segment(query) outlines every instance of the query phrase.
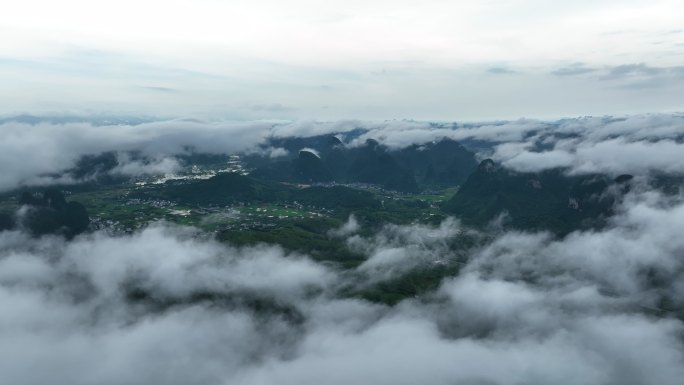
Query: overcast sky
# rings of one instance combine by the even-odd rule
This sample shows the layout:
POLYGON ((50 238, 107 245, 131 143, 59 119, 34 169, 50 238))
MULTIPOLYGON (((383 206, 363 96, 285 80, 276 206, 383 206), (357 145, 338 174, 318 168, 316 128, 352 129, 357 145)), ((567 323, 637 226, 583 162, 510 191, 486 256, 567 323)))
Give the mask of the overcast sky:
POLYGON ((490 1, 436 0, 334 0, 324 1, 302 0, 135 0, 104 1, 82 0, 24 0, 5 3, 0 18, 0 113, 72 111, 104 111, 171 116, 196 115, 241 119, 328 119, 351 118, 376 119, 405 118, 439 120, 505 119, 522 117, 549 118, 566 116, 681 111, 684 104, 684 32, 680 0, 494 0, 490 1))

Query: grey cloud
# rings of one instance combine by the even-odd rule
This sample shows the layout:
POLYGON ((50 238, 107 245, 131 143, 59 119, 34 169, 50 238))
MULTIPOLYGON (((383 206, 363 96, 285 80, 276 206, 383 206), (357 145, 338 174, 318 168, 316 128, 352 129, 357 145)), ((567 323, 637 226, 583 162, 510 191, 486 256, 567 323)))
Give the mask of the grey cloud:
MULTIPOLYGON (((94 127, 86 123, 57 125, 51 124, 40 124, 30 125, 11 123, 3 124, 0 157, 4 168, 0 181, 0 189, 10 189, 22 184, 45 184, 51 181, 42 175, 59 172, 72 166, 79 156, 107 151, 123 151, 138 150, 149 156, 159 158, 185 152, 189 146, 202 152, 227 153, 245 151, 255 147, 270 135, 283 136, 296 134, 309 135, 349 130, 359 126, 360 122, 321 124, 302 122, 274 126, 267 122, 237 123, 209 123, 182 121, 145 123, 134 126, 119 125, 94 127)), ((452 130, 428 130, 425 124, 394 124, 380 127, 365 136, 374 136, 391 145, 406 145, 417 140, 427 141, 442 135, 458 135, 452 130)))
POLYGON ((684 136, 684 118, 680 115, 655 114, 628 117, 616 119, 590 118, 565 121, 523 141, 499 144, 495 148, 493 156, 508 167, 521 171, 533 172, 558 167, 568 167, 572 173, 605 173, 615 175, 623 173, 638 174, 648 174, 652 172, 664 172, 681 174, 684 169, 684 146, 681 140, 684 136), (546 141, 546 149, 541 151, 535 148, 540 140, 546 141))
POLYGON ((282 104, 278 103, 274 103, 270 104, 261 104, 249 106, 251 110, 259 112, 290 112, 294 111, 294 108, 288 107, 282 104))
POLYGON ((519 171, 528 172, 533 172, 562 167, 560 168, 570 167, 573 165, 574 157, 570 153, 563 151, 554 151, 537 152, 529 151, 524 151, 504 161, 505 166, 519 171))
POLYGON ((400 148, 415 144, 425 143, 446 137, 456 140, 462 140, 473 139, 496 143, 522 140, 531 133, 538 130, 547 128, 548 124, 544 122, 525 119, 521 119, 514 121, 474 124, 454 128, 450 125, 436 126, 426 122, 402 121, 394 121, 383 124, 370 125, 369 130, 353 141, 350 145, 361 145, 368 139, 375 139, 392 148, 400 148))
MULTIPOLYGON (((130 176, 150 175, 167 175, 179 171, 181 167, 177 160, 172 158, 165 157, 160 159, 155 159, 150 162, 133 161, 125 160, 119 160, 119 164, 110 172, 113 174, 118 174, 130 176)), ((126 156, 121 155, 119 159, 126 156)))
POLYGON ((628 64, 612 67, 607 69, 605 74, 600 78, 605 81, 618 82, 617 86, 623 88, 635 89, 637 90, 647 88, 661 87, 670 85, 674 82, 681 82, 684 78, 684 66, 658 67, 650 66, 643 63, 628 64))
MULTIPOLYGON (((153 121, 142 121, 129 124, 124 121, 113 121, 98 119, 96 124, 81 120, 67 119, 42 121, 38 116, 28 122, 9 118, 2 122, 0 132, 0 162, 3 171, 0 176, 0 190, 7 190, 23 185, 39 185, 69 181, 63 178, 51 176, 70 168, 81 156, 111 151, 118 152, 120 157, 128 151, 137 151, 154 162, 144 164, 128 160, 115 171, 127 175, 175 171, 176 165, 173 156, 193 151, 213 153, 267 152, 274 156, 284 155, 282 149, 263 149, 259 146, 272 136, 307 136, 330 132, 348 131, 360 126, 361 122, 347 121, 325 123, 301 121, 289 122, 255 121, 234 122, 228 121, 208 122, 192 119, 184 119, 153 121)), ((276 108, 271 105, 263 108, 276 108)))
POLYGON ((623 117, 594 117, 566 120, 553 130, 563 134, 572 134, 590 141, 597 141, 620 137, 630 141, 637 141, 644 140, 651 141, 661 139, 675 139, 684 135, 684 114, 647 114, 623 117))
POLYGON ((270 158, 276 158, 284 156, 286 156, 289 154, 288 150, 287 150, 283 148, 274 148, 273 147, 265 149, 266 154, 267 153, 270 158))
POLYGON ((486 70, 487 73, 492 74, 499 75, 514 74, 518 73, 518 71, 505 67, 491 67, 486 70))
POLYGON ((588 67, 582 63, 575 63, 568 66, 559 68, 553 71, 552 70, 552 74, 559 76, 572 76, 581 75, 597 71, 597 68, 588 67))
POLYGON ((606 67, 602 68, 592 67, 584 63, 572 63, 574 64, 558 68, 550 73, 559 76, 570 76, 581 75, 591 73, 599 73, 601 79, 606 80, 626 79, 640 77, 645 77, 650 78, 668 74, 673 75, 682 74, 684 67, 680 66, 662 67, 651 66, 644 63, 632 63, 606 67))
POLYGON ((356 218, 352 213, 348 218, 348 220, 343 225, 336 229, 333 229, 328 232, 328 235, 334 237, 347 237, 357 232, 361 227, 356 218))
POLYGON ((356 128, 364 127, 364 122, 360 120, 342 120, 330 122, 322 122, 311 120, 299 120, 287 124, 275 125, 272 130, 272 135, 276 137, 285 137, 292 136, 303 137, 350 131, 356 128))
MULTIPOLYGON (((0 178, 0 189, 4 190, 31 183, 32 179, 47 174, 58 173, 72 166, 81 155, 96 154, 107 151, 141 151, 143 155, 156 159, 160 159, 187 152, 189 148, 202 152, 219 153, 231 153, 253 149, 264 140, 270 131, 272 124, 267 122, 232 123, 228 122, 215 123, 175 120, 126 125, 121 124, 96 126, 86 123, 49 124, 43 123, 32 124, 4 123, 0 132, 0 162, 3 168, 0 178)), ((125 165, 120 171, 130 174, 133 170, 125 165)), ((171 166, 168 162, 157 165, 171 166)), ((139 166, 137 172, 142 170, 139 166)))
POLYGON ((601 68, 589 66, 583 63, 575 63, 564 67, 561 67, 551 72, 551 74, 563 77, 567 77, 591 74, 595 74, 597 79, 612 83, 615 87, 637 89, 650 88, 667 86, 674 81, 681 81, 684 73, 684 67, 680 66, 663 67, 651 66, 645 63, 632 63, 606 67, 601 68))
POLYGON ((418 266, 443 265, 458 263, 458 256, 450 247, 452 241, 469 230, 463 228, 458 221, 451 218, 442 222, 439 227, 421 225, 401 226, 391 224, 387 225, 370 239, 357 235, 348 238, 347 243, 352 250, 365 254, 369 257, 359 266, 358 270, 368 276, 371 283, 394 278, 411 270, 418 266))
MULTIPOLYGON (((667 282, 673 283, 678 281, 677 275, 682 274, 684 244, 676 235, 678 226, 684 221, 684 205, 679 196, 672 202, 656 193, 632 193, 619 209, 620 214, 613 218, 608 229, 598 232, 576 232, 561 240, 557 240, 545 234, 507 233, 482 250, 474 266, 478 266, 476 270, 493 272, 497 279, 512 280, 527 278, 552 287, 562 287, 568 284, 575 285, 577 281, 589 283, 609 293, 624 295, 638 301, 640 305, 656 306, 648 290, 660 290, 657 285, 653 286, 644 276, 649 270, 665 274, 667 282)), ((673 295, 683 301, 682 294, 673 290, 673 295)))
POLYGON ((164 93, 173 93, 180 92, 180 90, 175 88, 159 86, 141 86, 140 88, 147 90, 164 93))
POLYGON ((11 232, 0 233, 0 266, 0 302, 7 310, 0 318, 3 342, 1 350, 3 379, 14 383, 113 383, 222 383, 234 370, 247 365, 262 354, 285 354, 274 341, 283 342, 296 333, 296 326, 277 316, 262 319, 258 324, 253 313, 238 303, 225 309, 208 306, 201 302, 173 307, 161 312, 152 305, 129 303, 126 290, 132 286, 149 291, 153 303, 169 301, 181 304, 195 293, 210 292, 229 297, 237 293, 243 297, 251 293, 285 302, 334 281, 327 269, 301 257, 289 256, 276 247, 261 247, 253 249, 232 249, 194 239, 188 230, 153 227, 131 237, 115 238, 98 233, 69 243, 55 238, 32 240, 19 233, 11 232))
POLYGON ((616 66, 609 69, 607 77, 610 78, 616 78, 629 76, 650 75, 657 75, 671 70, 667 68, 655 67, 648 66, 642 62, 637 64, 628 64, 616 66))
POLYGON ((681 174, 684 169, 684 157, 682 153, 684 145, 670 140, 665 140, 654 142, 636 142, 630 143, 620 139, 615 139, 591 145, 584 146, 577 149, 574 160, 578 162, 572 165, 575 171, 584 173, 599 172, 605 172, 611 174, 627 173, 644 174, 654 170, 668 173, 681 174))

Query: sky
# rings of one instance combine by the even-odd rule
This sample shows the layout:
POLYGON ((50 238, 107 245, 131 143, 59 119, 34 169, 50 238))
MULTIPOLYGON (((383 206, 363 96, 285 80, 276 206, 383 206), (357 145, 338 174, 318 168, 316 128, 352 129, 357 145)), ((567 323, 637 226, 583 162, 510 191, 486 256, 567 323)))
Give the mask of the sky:
POLYGON ((480 1, 334 0, 328 1, 210 0, 66 1, 27 0, 5 4, 0 15, 0 114, 97 111, 171 117, 194 116, 242 120, 265 119, 380 119, 461 120, 535 118, 681 111, 684 100, 684 34, 679 0, 592 0, 565 1, 533 0, 480 1))

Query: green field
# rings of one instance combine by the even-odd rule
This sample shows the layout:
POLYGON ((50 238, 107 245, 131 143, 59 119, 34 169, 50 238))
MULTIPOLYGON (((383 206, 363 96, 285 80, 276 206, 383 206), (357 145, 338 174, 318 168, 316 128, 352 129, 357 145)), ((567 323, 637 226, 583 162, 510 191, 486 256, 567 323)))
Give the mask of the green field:
MULTIPOLYGON (((364 236, 371 236, 387 223, 403 224, 418 223, 437 224, 446 217, 440 208, 442 203, 456 193, 454 188, 423 194, 396 194, 385 191, 352 190, 346 187, 316 187, 301 189, 284 186, 285 193, 278 192, 278 186, 257 185, 259 191, 276 191, 271 202, 260 198, 234 200, 221 198, 220 191, 193 193, 192 183, 171 183, 140 186, 133 184, 82 186, 61 189, 67 200, 81 203, 89 213, 92 230, 107 229, 123 233, 128 233, 160 221, 196 227, 213 234, 217 240, 239 246, 248 246, 262 243, 279 245, 288 251, 305 254, 316 260, 330 263, 340 269, 352 269, 362 263, 368 257, 349 249, 344 239, 329 236, 329 231, 341 227, 352 213, 361 225, 358 233, 364 236), (199 198, 209 196, 209 203, 203 204, 199 198), (172 195, 175 190, 182 191, 184 195, 172 195), (170 195, 178 199, 167 199, 170 195)), ((390 304, 435 288, 444 276, 456 274, 459 267, 455 265, 426 267, 375 286, 359 288, 351 287, 344 289, 341 295, 390 304)), ((17 197, 20 191, 0 196, 0 212, 11 213, 18 209, 17 197)))

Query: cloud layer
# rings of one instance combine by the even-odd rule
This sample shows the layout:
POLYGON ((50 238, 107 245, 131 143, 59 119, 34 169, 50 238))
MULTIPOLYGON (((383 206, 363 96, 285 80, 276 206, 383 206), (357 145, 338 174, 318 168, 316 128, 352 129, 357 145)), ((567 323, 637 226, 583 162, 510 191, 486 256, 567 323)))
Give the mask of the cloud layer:
POLYGON ((667 115, 656 114, 635 116, 623 118, 590 118, 561 121, 537 131, 529 131, 526 139, 501 144, 496 147, 493 156, 507 166, 520 171, 537 171, 558 167, 565 167, 576 173, 604 173, 615 175, 623 173, 636 174, 646 174, 652 172, 659 172, 681 174, 684 170, 684 145, 681 141, 684 137, 684 118, 681 114, 667 115))
POLYGON ((621 117, 595 117, 546 121, 524 119, 512 121, 469 123, 435 123, 397 120, 381 122, 351 120, 326 122, 310 121, 250 121, 246 122, 175 120, 115 124, 75 122, 50 123, 38 121, 30 124, 7 120, 0 124, 0 190, 8 190, 23 185, 36 185, 67 181, 54 175, 72 167, 81 156, 117 150, 121 164, 114 172, 126 175, 173 172, 180 167, 174 157, 191 151, 215 153, 263 152, 273 157, 287 155, 282 149, 264 147, 270 137, 305 136, 348 132, 361 128, 360 135, 347 137, 348 146, 358 146, 373 138, 393 149, 432 141, 447 137, 462 142, 484 157, 492 157, 510 168, 521 171, 537 171, 558 167, 569 168, 572 173, 645 174, 655 171, 681 173, 684 168, 684 117, 680 114, 652 114, 621 117), (138 151, 150 161, 142 163, 124 155, 128 151, 138 151))
POLYGON ((465 229, 451 219, 438 227, 389 226, 370 238, 349 237, 369 259, 356 270, 344 272, 270 245, 238 249, 209 240, 193 230, 158 224, 131 235, 111 236, 96 232, 69 242, 51 237, 32 239, 19 232, 0 232, 0 360, 0 370, 8 383, 105 384, 272 384, 363 383, 386 384, 577 384, 679 384, 684 373, 683 315, 684 297, 684 244, 678 230, 684 225, 684 204, 680 198, 665 198, 653 192, 631 193, 608 228, 602 231, 578 232, 557 240, 544 233, 503 233, 469 250, 459 275, 444 280, 436 292, 389 307, 338 296, 338 288, 362 278, 362 286, 385 278, 385 271, 397 272, 449 256, 446 245, 465 229))
POLYGON ((71 123, 59 124, 39 123, 34 125, 11 122, 4 123, 0 135, 0 162, 2 166, 2 174, 0 178, 0 189, 10 189, 22 184, 32 184, 41 183, 40 177, 46 174, 58 173, 73 166, 82 155, 97 154, 108 151, 139 151, 155 160, 143 169, 142 164, 124 160, 118 172, 126 174, 138 174, 173 170, 173 160, 165 159, 174 155, 186 153, 190 150, 213 153, 232 153, 252 149, 263 140, 272 125, 268 122, 233 123, 227 122, 217 123, 177 120, 146 123, 135 125, 118 124, 114 125, 94 125, 86 123, 71 123))

